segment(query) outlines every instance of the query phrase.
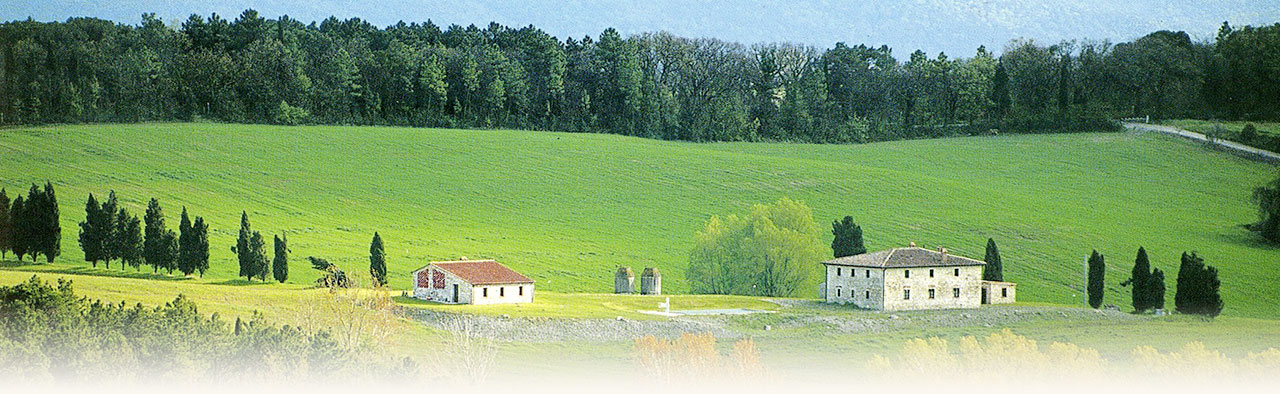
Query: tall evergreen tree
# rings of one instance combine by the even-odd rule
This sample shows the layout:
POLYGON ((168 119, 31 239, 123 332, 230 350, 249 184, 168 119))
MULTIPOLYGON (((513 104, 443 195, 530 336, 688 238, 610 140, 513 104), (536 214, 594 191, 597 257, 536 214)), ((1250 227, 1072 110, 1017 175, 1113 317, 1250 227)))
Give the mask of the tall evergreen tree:
POLYGON ((17 221, 18 235, 19 242, 27 254, 32 258, 32 262, 36 262, 42 251, 42 238, 44 233, 43 224, 44 194, 40 192, 36 185, 32 184, 29 190, 17 221))
POLYGON ((242 211, 241 225, 236 245, 232 251, 236 253, 239 264, 239 271, 238 276, 245 277, 249 280, 257 274, 253 270, 253 264, 251 244, 252 232, 248 218, 247 213, 242 211))
POLYGON ((1096 309, 1102 305, 1105 288, 1105 263, 1103 255, 1094 250, 1088 260, 1088 277, 1087 284, 1088 302, 1090 306, 1096 309))
POLYGON ((123 271, 126 265, 132 267, 139 271, 144 260, 143 256, 144 248, 144 240, 141 220, 135 215, 130 215, 126 209, 121 208, 118 212, 116 226, 117 246, 120 253, 121 265, 123 271))
POLYGON ((249 256, 250 260, 250 274, 248 279, 252 280, 255 275, 265 282, 270 269, 267 258, 265 254, 265 239, 260 233, 255 231, 251 237, 249 244, 250 252, 249 256))
POLYGON ((0 259, 6 258, 8 252, 12 250, 13 234, 14 230, 13 225, 13 220, 11 212, 11 202, 5 189, 0 188, 0 259))
POLYGON ((1165 275, 1160 269, 1155 268, 1150 276, 1147 288, 1148 295, 1146 299, 1150 308, 1160 310, 1164 310, 1166 289, 1165 280, 1165 275))
POLYGON ((100 204, 93 195, 90 193, 85 207, 86 215, 86 219, 80 223, 79 242, 83 252, 85 261, 90 262, 96 268, 97 262, 105 259, 106 255, 105 241, 110 229, 104 228, 103 213, 100 204))
POLYGON ((1175 296, 1175 307, 1180 313, 1191 314, 1199 314, 1214 317, 1220 313, 1223 307, 1223 302, 1220 296, 1220 284, 1216 268, 1204 264, 1203 259, 1197 256, 1195 252, 1188 254, 1184 252, 1177 280, 1177 286, 1175 296))
POLYGON ((108 269, 111 260, 120 258, 121 254, 118 241, 119 237, 117 234, 118 227, 117 223, 119 207, 115 192, 111 190, 106 201, 102 202, 102 206, 100 214, 103 221, 100 228, 103 245, 103 250, 102 259, 104 262, 104 267, 108 269))
POLYGON ((198 272, 200 277, 209 269, 209 255, 208 226, 204 221, 202 217, 197 216, 192 227, 193 235, 194 239, 192 256, 194 269, 198 272))
POLYGON ((28 229, 26 213, 27 211, 25 198, 20 195, 14 199, 10 213, 12 220, 12 229, 10 250, 14 252, 18 260, 21 261, 23 257, 28 252, 27 233, 28 229))
POLYGON ((196 241, 195 234, 192 224, 185 206, 184 205, 181 215, 180 220, 178 240, 178 246, 177 269, 184 275, 189 275, 196 271, 195 254, 196 241))
POLYGON ((272 270, 274 279, 283 284, 288 279, 288 256, 289 250, 287 244, 287 236, 274 236, 274 257, 272 261, 272 270))
POLYGON ((386 259, 383 241, 376 231, 370 246, 370 273, 376 286, 381 286, 386 284, 386 259))
POLYGON ((1131 274, 1131 278, 1122 283, 1121 286, 1126 286, 1131 285, 1132 304, 1134 308, 1135 313, 1141 313, 1151 308, 1152 303, 1150 298, 1151 292, 1149 287, 1151 278, 1150 266, 1148 256, 1144 248, 1140 247, 1136 258, 1134 267, 1131 274))
POLYGON ((995 69, 995 73, 991 80, 992 86, 990 91, 991 97, 991 101, 994 105, 993 112, 998 118, 1002 119, 1009 114, 1011 109, 1010 80, 1009 75, 1003 62, 998 62, 995 69))
POLYGON ((983 271, 983 280, 992 281, 1003 281, 1002 267, 1002 263, 998 248, 992 237, 988 239, 984 260, 986 264, 983 271))
POLYGON ((158 268, 166 270, 166 274, 172 274, 174 269, 177 269, 177 264, 180 251, 179 250, 178 235, 172 230, 166 230, 162 236, 161 249, 161 264, 158 268))
POLYGON ((144 231, 145 237, 143 254, 145 263, 153 268, 153 272, 168 266, 166 259, 168 257, 167 244, 165 237, 166 231, 163 212, 156 198, 151 198, 144 216, 144 231))
POLYGON ((833 254, 835 258, 857 255, 866 253, 866 249, 863 242, 862 229, 854 222, 852 216, 847 216, 839 221, 832 222, 832 232, 834 236, 832 243, 833 254))
POLYGON ((55 190, 51 183, 47 182, 42 193, 40 212, 39 216, 40 220, 38 227, 40 231, 38 246, 41 252, 45 257, 47 262, 52 263, 54 259, 60 255, 61 238, 62 234, 60 224, 60 215, 55 190))

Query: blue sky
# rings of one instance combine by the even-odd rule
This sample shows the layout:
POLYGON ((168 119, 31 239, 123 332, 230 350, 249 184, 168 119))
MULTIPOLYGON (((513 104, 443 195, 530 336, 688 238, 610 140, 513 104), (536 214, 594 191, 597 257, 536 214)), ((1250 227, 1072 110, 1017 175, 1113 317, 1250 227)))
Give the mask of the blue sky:
POLYGON ((597 35, 606 27, 614 27, 626 34, 663 30, 690 37, 712 37, 745 43, 782 41, 802 43, 824 48, 839 42, 891 45, 899 58, 918 48, 933 54, 943 50, 954 57, 969 55, 981 44, 997 51, 1013 38, 1030 38, 1043 42, 1086 38, 1126 41, 1159 29, 1183 30, 1200 39, 1211 39, 1223 20, 1235 25, 1280 23, 1280 0, 1108 0, 1057 0, 1035 1, 1007 0, 868 0, 834 1, 810 0, 774 1, 727 0, 711 2, 664 0, 607 1, 547 0, 515 1, 477 0, 447 1, 430 0, 332 1, 272 0, 259 1, 217 0, 190 2, 155 0, 5 0, 0 3, 0 20, 35 18, 42 21, 63 20, 72 16, 92 16, 136 25, 142 12, 153 12, 170 23, 179 22, 191 13, 207 15, 213 11, 231 20, 244 9, 252 7, 268 18, 284 14, 307 22, 332 16, 360 17, 382 27, 403 20, 407 22, 432 20, 439 24, 486 25, 490 20, 513 26, 535 25, 558 37, 597 35))

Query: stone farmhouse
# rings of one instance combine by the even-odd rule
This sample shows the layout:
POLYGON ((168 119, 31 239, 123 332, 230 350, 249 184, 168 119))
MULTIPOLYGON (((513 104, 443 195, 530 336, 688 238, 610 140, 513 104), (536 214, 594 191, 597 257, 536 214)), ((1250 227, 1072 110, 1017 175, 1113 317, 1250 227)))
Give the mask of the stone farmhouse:
POLYGON ((468 260, 464 259, 457 261, 442 261, 432 262, 412 272, 415 279, 412 295, 416 298, 443 303, 462 304, 492 304, 529 303, 533 300, 534 282, 529 278, 493 260, 468 260))
POLYGON ((1014 301, 1014 284, 1005 282, 988 282, 981 280, 985 261, 949 254, 945 248, 933 250, 916 247, 913 242, 909 247, 899 248, 838 258, 824 262, 826 277, 824 298, 829 303, 852 304, 865 309, 891 311, 933 309, 974 308, 987 303, 1010 303, 1014 301))

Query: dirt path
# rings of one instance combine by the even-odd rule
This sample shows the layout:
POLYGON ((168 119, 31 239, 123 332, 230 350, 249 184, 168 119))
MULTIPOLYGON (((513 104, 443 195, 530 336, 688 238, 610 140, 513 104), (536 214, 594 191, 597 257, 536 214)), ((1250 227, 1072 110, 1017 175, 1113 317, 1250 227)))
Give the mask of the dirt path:
POLYGON ((1256 148, 1228 140, 1216 139, 1211 141, 1203 134, 1168 126, 1141 123, 1123 122, 1124 127, 1133 130, 1159 132, 1173 135, 1192 140, 1201 142, 1212 143, 1231 152, 1244 157, 1260 161, 1271 163, 1280 163, 1280 154, 1256 148))

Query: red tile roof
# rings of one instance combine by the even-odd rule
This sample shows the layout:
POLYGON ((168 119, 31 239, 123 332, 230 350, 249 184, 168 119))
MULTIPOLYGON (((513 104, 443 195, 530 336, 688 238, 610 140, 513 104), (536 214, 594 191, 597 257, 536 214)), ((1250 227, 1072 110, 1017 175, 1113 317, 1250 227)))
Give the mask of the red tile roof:
POLYGON ((430 264, 459 277, 463 280, 473 285, 513 284, 520 283, 534 283, 531 279, 493 260, 467 260, 463 261, 431 262, 430 264))

